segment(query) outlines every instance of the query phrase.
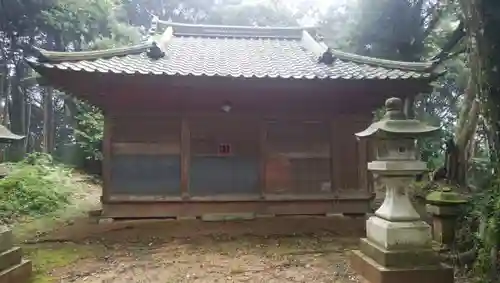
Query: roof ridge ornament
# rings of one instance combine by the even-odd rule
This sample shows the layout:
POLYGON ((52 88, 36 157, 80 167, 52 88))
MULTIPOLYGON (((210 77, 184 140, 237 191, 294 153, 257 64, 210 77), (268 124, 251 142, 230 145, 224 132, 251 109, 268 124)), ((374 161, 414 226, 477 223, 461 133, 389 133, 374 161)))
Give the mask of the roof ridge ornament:
POLYGON ((152 45, 147 51, 146 55, 150 58, 154 60, 157 60, 162 58, 165 56, 165 52, 161 49, 155 41, 154 41, 151 43, 152 45))
POLYGON ((173 37, 173 29, 172 27, 168 27, 161 37, 157 42, 153 40, 151 43, 152 45, 147 52, 147 56, 151 58, 156 60, 164 57, 166 53, 167 49, 169 43, 173 37))
POLYGON ((163 34, 159 40, 159 42, 154 41, 154 37, 158 29, 159 17, 155 15, 152 15, 151 26, 148 32, 149 36, 149 40, 148 40, 151 44, 150 48, 147 50, 146 54, 150 59, 157 60, 163 58, 165 55, 166 45, 171 39, 173 35, 173 30, 168 28, 163 34))
POLYGON ((322 63, 328 65, 332 65, 335 61, 336 57, 333 55, 332 50, 330 47, 328 47, 323 54, 322 54, 318 60, 319 63, 322 63))
POLYGON ((158 43, 159 43, 159 47, 165 52, 171 40, 172 40, 174 31, 172 27, 170 26, 169 26, 162 35, 158 43))

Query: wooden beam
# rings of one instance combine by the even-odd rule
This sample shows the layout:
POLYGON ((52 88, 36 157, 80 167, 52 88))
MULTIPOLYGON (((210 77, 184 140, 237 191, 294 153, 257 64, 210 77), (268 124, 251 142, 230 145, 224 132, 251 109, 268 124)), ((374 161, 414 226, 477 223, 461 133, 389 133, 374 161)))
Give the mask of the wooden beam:
POLYGON ((189 176, 190 172, 189 172, 191 153, 191 136, 189 124, 189 120, 187 118, 183 117, 181 121, 181 196, 185 199, 189 198, 189 176))
POLYGON ((264 194, 263 198, 260 194, 230 194, 201 196, 193 196, 188 200, 184 200, 180 197, 176 196, 154 195, 141 195, 127 194, 111 195, 109 203, 169 203, 180 202, 184 203, 219 202, 259 202, 263 203, 276 202, 299 202, 320 201, 324 201, 328 200, 332 201, 357 200, 370 200, 372 196, 360 190, 356 191, 353 191, 342 194, 327 194, 323 193, 319 194, 274 194, 272 193, 264 194))
POLYGON ((158 217, 201 216, 204 214, 221 213, 250 213, 263 214, 286 215, 321 215, 337 213, 356 214, 363 214, 371 212, 369 196, 364 198, 350 199, 339 199, 335 200, 329 199, 299 200, 276 200, 272 201, 266 200, 210 201, 192 201, 150 202, 108 203, 103 205, 103 217, 126 218, 132 217, 139 218, 158 217))
POLYGON ((115 155, 138 155, 136 154, 145 155, 178 155, 180 152, 180 146, 178 142, 172 143, 162 142, 164 143, 156 143, 134 142, 113 142, 112 145, 112 150, 115 155))

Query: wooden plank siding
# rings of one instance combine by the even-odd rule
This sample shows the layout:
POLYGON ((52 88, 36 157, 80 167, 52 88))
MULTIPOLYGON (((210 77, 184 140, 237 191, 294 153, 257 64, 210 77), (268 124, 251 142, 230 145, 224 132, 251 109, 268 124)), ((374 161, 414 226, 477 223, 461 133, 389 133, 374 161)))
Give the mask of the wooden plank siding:
POLYGON ((151 116, 106 116, 104 148, 104 202, 184 201, 255 201, 326 200, 346 197, 355 199, 366 197, 371 188, 370 177, 366 170, 366 163, 369 159, 369 145, 365 142, 358 142, 353 134, 368 126, 370 119, 356 116, 340 116, 330 119, 303 119, 277 118, 269 119, 228 114, 199 117, 161 115, 151 116), (220 153, 219 148, 225 144, 230 146, 229 153, 220 153))
POLYGON ((181 143, 180 139, 181 129, 181 118, 169 117, 165 119, 159 119, 155 117, 144 118, 129 116, 120 116, 107 119, 112 121, 111 134, 110 158, 108 166, 110 181, 107 187, 108 194, 114 197, 135 195, 145 199, 152 196, 164 196, 181 197, 181 143))
POLYGON ((259 118, 240 117, 229 114, 217 117, 193 118, 189 120, 189 124, 191 135, 191 152, 190 181, 189 194, 193 196, 236 195, 241 196, 260 195, 259 180, 260 176, 259 169, 259 130, 259 118))
POLYGON ((268 154, 266 158, 266 193, 283 194, 319 194, 332 192, 331 181, 331 172, 328 123, 324 121, 280 120, 273 120, 267 122, 268 139, 267 137, 268 154))

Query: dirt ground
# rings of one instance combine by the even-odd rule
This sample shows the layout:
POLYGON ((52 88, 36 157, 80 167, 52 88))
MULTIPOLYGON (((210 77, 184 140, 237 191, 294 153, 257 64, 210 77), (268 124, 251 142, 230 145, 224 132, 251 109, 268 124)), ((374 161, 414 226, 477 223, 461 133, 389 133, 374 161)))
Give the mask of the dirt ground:
POLYGON ((340 283, 359 282, 350 270, 346 258, 347 252, 356 246, 357 239, 353 234, 359 233, 359 224, 347 229, 342 229, 354 221, 338 217, 296 218, 287 217, 276 219, 264 219, 230 222, 203 222, 199 220, 183 221, 135 221, 104 224, 91 224, 75 221, 72 225, 61 228, 40 238, 37 247, 55 250, 62 248, 70 248, 76 251, 93 251, 65 266, 54 268, 49 275, 58 282, 106 282, 110 283, 141 282, 163 283, 178 282, 336 282, 340 283), (340 229, 342 234, 332 232, 340 229), (352 237, 345 237, 350 233, 352 237))
POLYGON ((96 209, 101 188, 82 179, 83 189, 78 191, 68 212, 62 212, 60 220, 47 222, 42 221, 23 230, 23 247, 27 257, 33 260, 36 273, 35 283, 59 282, 122 283, 149 282, 153 283, 196 282, 326 282, 347 283, 359 281, 349 268, 347 257, 348 251, 356 247, 359 238, 364 232, 364 219, 337 217, 295 217, 261 218, 247 221, 209 222, 198 220, 161 220, 123 221, 99 224, 90 222, 86 215, 77 211, 96 209))
MULTIPOLYGON (((361 218, 346 218, 341 216, 323 217, 293 217, 261 218, 246 221, 206 222, 199 220, 158 220, 124 221, 97 224, 89 221, 86 212, 99 207, 100 185, 90 182, 85 176, 77 175, 80 185, 73 198, 73 203, 64 211, 52 216, 18 226, 14 231, 28 259, 33 261, 35 272, 34 283, 66 282, 89 283, 117 283, 244 282, 313 282, 352 283, 361 281, 349 267, 348 255, 350 250, 355 249, 359 238, 364 236, 365 221, 361 218)), ((464 279, 456 282, 470 282, 464 279)))

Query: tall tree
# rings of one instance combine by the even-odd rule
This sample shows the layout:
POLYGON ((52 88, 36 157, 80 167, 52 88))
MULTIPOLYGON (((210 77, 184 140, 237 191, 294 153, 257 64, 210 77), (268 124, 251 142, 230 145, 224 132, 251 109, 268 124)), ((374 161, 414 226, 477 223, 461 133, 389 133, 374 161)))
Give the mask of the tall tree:
MULTIPOLYGON (((407 0, 397 1, 387 0, 381 1, 359 0, 357 8, 350 9, 355 22, 351 36, 351 51, 359 54, 394 60, 409 61, 418 61, 434 59, 443 61, 450 71, 437 81, 435 91, 430 94, 419 96, 415 102, 412 98, 407 98, 405 105, 405 113, 410 117, 416 115, 420 118, 444 127, 442 139, 451 139, 456 143, 460 143, 460 151, 456 154, 461 160, 460 164, 467 166, 465 158, 468 146, 473 138, 477 122, 478 113, 474 103, 464 104, 460 113, 466 113, 460 116, 468 123, 461 123, 454 132, 451 119, 456 118, 459 113, 457 105, 464 95, 467 79, 460 75, 467 69, 464 63, 464 56, 458 56, 464 52, 462 41, 464 33, 459 14, 459 6, 452 1, 440 0, 407 0), (455 132, 460 134, 453 138, 455 132)), ((436 161, 441 143, 422 143, 421 147, 422 157, 436 166, 436 161)), ((462 169, 456 180, 464 185, 466 169, 462 169)), ((461 167, 455 162, 456 168, 461 167)), ((468 97, 464 101, 471 101, 468 97)))
POLYGON ((124 11, 118 0, 0 0, 0 91, 2 103, 5 103, 3 118, 3 123, 11 128, 13 132, 27 136, 26 139, 12 147, 10 156, 15 160, 21 158, 26 150, 40 150, 42 146, 44 151, 49 152, 57 151, 65 144, 72 143, 73 135, 71 130, 75 125, 76 107, 73 100, 50 88, 40 88, 36 83, 35 76, 30 68, 24 62, 23 58, 26 45, 37 45, 47 49, 60 51, 69 50, 79 50, 106 46, 130 43, 139 39, 140 35, 137 28, 133 28, 124 23, 123 15, 124 11))

